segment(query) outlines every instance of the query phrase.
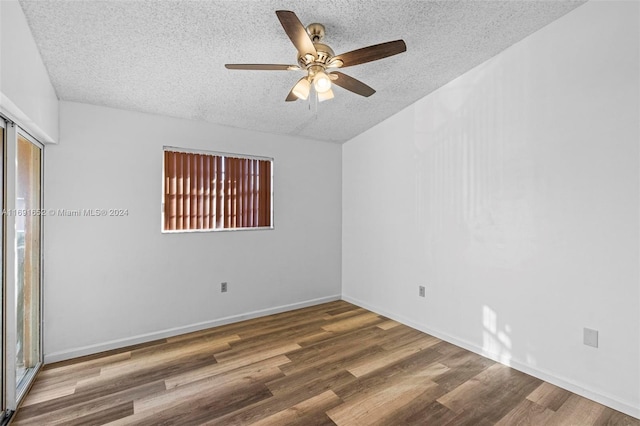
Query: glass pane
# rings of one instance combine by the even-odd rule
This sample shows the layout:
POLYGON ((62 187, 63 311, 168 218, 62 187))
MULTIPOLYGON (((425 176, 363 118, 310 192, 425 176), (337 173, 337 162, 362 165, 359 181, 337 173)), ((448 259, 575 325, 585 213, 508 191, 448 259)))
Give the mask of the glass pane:
POLYGON ((40 358, 40 234, 41 217, 35 213, 40 211, 40 176, 41 152, 40 148, 19 135, 17 147, 18 159, 17 169, 16 218, 17 271, 16 294, 16 323, 17 327, 16 368, 16 382, 18 390, 26 384, 24 380, 32 368, 36 367, 40 358))

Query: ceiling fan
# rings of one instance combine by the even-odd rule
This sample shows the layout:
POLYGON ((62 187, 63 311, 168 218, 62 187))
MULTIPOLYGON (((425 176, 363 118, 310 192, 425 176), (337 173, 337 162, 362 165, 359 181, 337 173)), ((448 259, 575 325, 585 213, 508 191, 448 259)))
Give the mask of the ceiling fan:
POLYGON ((406 51, 406 43, 402 40, 397 40, 370 46, 337 55, 333 51, 330 47, 322 42, 326 30, 322 24, 314 23, 304 27, 293 11, 279 10, 275 12, 285 31, 298 51, 298 65, 264 64, 225 64, 226 69, 243 70, 262 70, 303 71, 307 74, 297 82, 286 97, 286 101, 304 100, 308 98, 312 83, 320 102, 333 98, 332 83, 359 95, 368 97, 375 93, 374 89, 360 81, 336 70, 340 68, 362 64, 398 54, 406 51))

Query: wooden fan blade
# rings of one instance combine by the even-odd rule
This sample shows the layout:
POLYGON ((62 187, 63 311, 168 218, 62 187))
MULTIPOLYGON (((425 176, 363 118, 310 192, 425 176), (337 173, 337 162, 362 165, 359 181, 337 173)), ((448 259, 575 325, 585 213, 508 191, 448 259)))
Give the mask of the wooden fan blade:
POLYGON ((359 49, 335 56, 331 61, 340 60, 343 62, 342 67, 346 67, 360 64, 381 59, 387 57, 395 55, 406 51, 406 44, 402 39, 370 46, 359 49))
POLYGON ((300 70, 300 67, 295 65, 268 64, 225 64, 226 69, 241 70, 300 70))
POLYGON ((375 93, 375 90, 369 86, 354 78, 340 72, 334 72, 330 74, 339 77, 332 81, 335 84, 345 89, 362 96, 368 97, 375 93))
POLYGON ((310 54, 317 58, 317 52, 306 30, 293 11, 279 10, 276 13, 285 31, 298 51, 300 56, 305 56, 306 54, 310 54))

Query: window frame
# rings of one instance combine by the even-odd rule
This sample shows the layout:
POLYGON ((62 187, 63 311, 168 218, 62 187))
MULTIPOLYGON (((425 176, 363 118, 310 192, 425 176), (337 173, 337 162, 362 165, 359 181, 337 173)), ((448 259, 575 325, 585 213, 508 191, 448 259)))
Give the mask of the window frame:
POLYGON ((273 157, 261 156, 208 150, 187 148, 164 145, 162 151, 161 181, 162 179, 161 190, 160 227, 163 234, 198 233, 217 232, 254 231, 269 230, 273 230, 275 217, 274 210, 274 171, 275 161, 273 157), (217 228, 201 229, 185 229, 167 230, 164 225, 165 195, 165 151, 195 154, 200 154, 214 156, 264 161, 268 161, 271 163, 269 180, 270 178, 270 226, 250 227, 217 228))

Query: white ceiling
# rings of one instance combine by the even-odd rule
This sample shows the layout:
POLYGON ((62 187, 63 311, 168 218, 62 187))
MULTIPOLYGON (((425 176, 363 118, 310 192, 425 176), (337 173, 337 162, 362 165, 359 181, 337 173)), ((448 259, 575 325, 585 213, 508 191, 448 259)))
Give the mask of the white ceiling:
POLYGON ((354 0, 300 1, 60 1, 20 0, 59 99, 212 122, 231 126, 338 142, 346 141, 385 119, 573 9, 585 1, 376 1, 354 0), (325 42, 338 54, 366 46, 402 38, 407 44, 407 53, 341 70, 378 90, 372 97, 364 98, 337 87, 334 99, 317 105, 308 101, 284 102, 289 90, 302 75, 301 71, 241 71, 224 69, 224 63, 296 63, 296 51, 277 19, 275 10, 293 10, 304 25, 318 21, 326 26, 325 42))

